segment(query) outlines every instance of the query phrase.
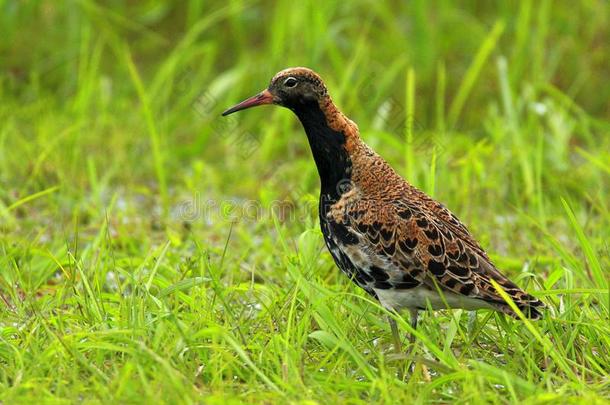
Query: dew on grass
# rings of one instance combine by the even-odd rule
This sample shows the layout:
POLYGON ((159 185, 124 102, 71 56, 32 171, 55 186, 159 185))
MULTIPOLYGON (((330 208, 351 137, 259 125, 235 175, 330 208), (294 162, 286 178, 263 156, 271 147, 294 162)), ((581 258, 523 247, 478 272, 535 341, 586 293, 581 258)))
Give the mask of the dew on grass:
POLYGON ((546 104, 539 102, 533 102, 531 105, 532 110, 537 114, 541 116, 545 115, 548 111, 548 108, 546 104))
POLYGON ((197 369, 194 376, 196 377, 200 376, 205 368, 205 364, 200 364, 197 368, 197 369))
POLYGON ((120 211, 124 212, 127 211, 129 204, 127 200, 124 195, 121 195, 117 197, 115 203, 115 208, 120 211))
POLYGON ((106 286, 109 290, 114 291, 118 290, 118 277, 117 277, 115 272, 113 271, 108 271, 106 274, 106 286))
POLYGON ((507 214, 505 215, 495 215, 495 218, 494 216, 496 222, 501 225, 512 224, 516 223, 518 219, 516 215, 512 214, 507 214))
POLYGON ((251 303, 247 304, 247 307, 250 309, 257 311, 261 311, 263 307, 261 306, 263 305, 257 302, 258 303, 251 303))

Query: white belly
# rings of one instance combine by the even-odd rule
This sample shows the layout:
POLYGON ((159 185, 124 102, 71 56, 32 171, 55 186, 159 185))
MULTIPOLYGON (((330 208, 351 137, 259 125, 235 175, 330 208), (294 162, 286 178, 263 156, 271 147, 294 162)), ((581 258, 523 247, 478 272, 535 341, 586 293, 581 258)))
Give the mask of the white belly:
POLYGON ((382 306, 389 309, 398 311, 402 309, 425 309, 430 305, 434 310, 452 308, 460 308, 468 310, 483 309, 481 308, 494 309, 491 305, 484 301, 459 295, 451 292, 444 292, 443 298, 435 291, 430 290, 426 287, 421 286, 410 289, 374 289, 382 306))

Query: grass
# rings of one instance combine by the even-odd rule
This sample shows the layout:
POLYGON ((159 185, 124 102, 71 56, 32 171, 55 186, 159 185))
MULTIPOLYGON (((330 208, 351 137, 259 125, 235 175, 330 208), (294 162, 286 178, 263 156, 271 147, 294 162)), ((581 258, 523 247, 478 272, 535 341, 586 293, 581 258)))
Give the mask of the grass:
MULTIPOLYGON (((119 2, 69 1, 0 2, 0 99, 0 399, 3 403, 64 402, 289 403, 476 403, 607 403, 610 399, 610 304, 609 283, 610 197, 609 10, 606 1, 588 1, 573 4, 529 1, 500 3, 412 1, 398 7, 379 2, 179 2, 119 2), (318 179, 302 129, 288 111, 270 107, 220 119, 221 110, 262 89, 277 70, 292 65, 307 65, 321 72, 337 104, 359 124, 364 139, 408 179, 449 206, 470 228, 502 270, 550 306, 541 322, 516 321, 491 312, 440 311, 423 314, 415 348, 415 371, 405 382, 397 378, 408 362, 394 358, 385 312, 340 273, 325 250, 317 222, 318 179)), ((400 330, 409 331, 408 319, 399 319, 400 330)))

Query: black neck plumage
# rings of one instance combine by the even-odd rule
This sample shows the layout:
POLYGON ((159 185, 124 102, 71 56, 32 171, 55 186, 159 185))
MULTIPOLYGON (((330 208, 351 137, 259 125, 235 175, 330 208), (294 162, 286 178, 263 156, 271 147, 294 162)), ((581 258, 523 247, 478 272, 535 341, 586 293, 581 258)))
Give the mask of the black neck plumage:
POLYGON ((321 181, 321 196, 332 201, 338 200, 344 189, 350 181, 352 163, 345 147, 345 134, 334 130, 329 127, 325 116, 316 101, 292 108, 305 129, 321 181))

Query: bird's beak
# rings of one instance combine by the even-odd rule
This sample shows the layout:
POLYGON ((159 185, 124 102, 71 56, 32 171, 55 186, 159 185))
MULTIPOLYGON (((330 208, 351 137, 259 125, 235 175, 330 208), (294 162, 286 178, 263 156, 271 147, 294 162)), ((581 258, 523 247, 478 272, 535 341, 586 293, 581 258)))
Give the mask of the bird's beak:
POLYGON ((225 116, 235 112, 256 106, 273 103, 273 95, 269 92, 270 91, 266 89, 254 96, 253 96, 230 108, 223 112, 221 116, 225 116))

